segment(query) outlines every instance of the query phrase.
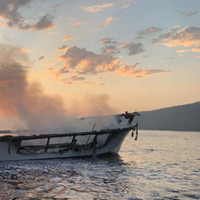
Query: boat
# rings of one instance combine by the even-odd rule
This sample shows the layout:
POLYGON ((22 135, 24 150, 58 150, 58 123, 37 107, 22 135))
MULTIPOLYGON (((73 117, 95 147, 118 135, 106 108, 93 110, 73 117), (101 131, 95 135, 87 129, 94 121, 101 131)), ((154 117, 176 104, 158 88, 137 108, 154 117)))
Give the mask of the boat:
POLYGON ((48 134, 16 136, 10 135, 0 136, 0 161, 23 160, 47 159, 66 158, 83 157, 90 156, 94 158, 100 155, 114 153, 114 154, 118 153, 126 136, 131 132, 133 137, 136 132, 135 140, 137 140, 138 134, 138 122, 132 125, 133 119, 141 114, 136 112, 132 113, 125 112, 124 114, 116 115, 114 116, 117 122, 117 126, 113 128, 109 128, 98 131, 94 131, 95 123, 92 131, 88 132, 61 133, 48 134), (124 119, 129 121, 125 123, 121 123, 124 119))

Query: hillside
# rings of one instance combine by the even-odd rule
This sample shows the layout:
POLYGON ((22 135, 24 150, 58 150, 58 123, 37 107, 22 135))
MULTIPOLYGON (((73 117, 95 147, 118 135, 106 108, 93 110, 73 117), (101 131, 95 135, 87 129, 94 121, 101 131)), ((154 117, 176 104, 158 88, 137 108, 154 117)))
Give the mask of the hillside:
POLYGON ((196 103, 178 106, 165 108, 157 110, 145 112, 139 112, 141 113, 141 117, 139 119, 139 123, 140 129, 151 130, 166 130, 187 131, 200 131, 200 102, 196 102, 196 103))

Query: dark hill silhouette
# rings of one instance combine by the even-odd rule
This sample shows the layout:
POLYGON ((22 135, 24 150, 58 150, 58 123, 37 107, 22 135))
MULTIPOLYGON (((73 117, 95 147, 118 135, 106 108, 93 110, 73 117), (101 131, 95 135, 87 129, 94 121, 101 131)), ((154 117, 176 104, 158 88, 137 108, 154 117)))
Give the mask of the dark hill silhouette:
POLYGON ((140 112, 141 113, 141 117, 139 119, 139 125, 140 129, 151 130, 165 130, 186 131, 200 131, 200 102, 196 102, 196 103, 178 106, 170 107, 152 111, 140 112))

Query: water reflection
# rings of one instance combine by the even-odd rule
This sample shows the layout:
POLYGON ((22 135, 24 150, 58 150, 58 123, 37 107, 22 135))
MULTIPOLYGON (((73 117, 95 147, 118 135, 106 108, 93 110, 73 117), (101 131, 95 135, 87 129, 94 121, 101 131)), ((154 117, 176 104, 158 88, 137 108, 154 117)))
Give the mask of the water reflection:
MULTIPOLYGON (((53 198, 76 199, 112 199, 114 198, 123 199, 124 193, 128 192, 130 185, 128 174, 128 168, 124 166, 130 165, 117 155, 115 156, 102 157, 96 160, 86 159, 75 159, 44 161, 31 161, 15 162, 1 163, 1 170, 0 186, 3 187, 3 191, 7 191, 7 197, 10 196, 17 198, 23 196, 27 198, 53 198)), ((0 193, 0 198, 6 198, 5 193, 0 193)))

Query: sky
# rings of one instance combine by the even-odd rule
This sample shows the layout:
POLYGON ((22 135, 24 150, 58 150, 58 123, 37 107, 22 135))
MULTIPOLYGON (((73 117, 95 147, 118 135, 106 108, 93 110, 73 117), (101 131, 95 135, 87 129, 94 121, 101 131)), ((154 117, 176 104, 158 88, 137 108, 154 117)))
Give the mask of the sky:
POLYGON ((194 0, 71 0, 0 0, 0 7, 0 116, 12 118, 19 117, 24 119, 37 117, 35 113, 42 112, 47 113, 41 117, 59 112, 72 116, 85 116, 111 114, 127 111, 144 111, 183 104, 192 103, 200 100, 200 0, 194 0), (27 117, 27 113, 32 114, 27 117))

